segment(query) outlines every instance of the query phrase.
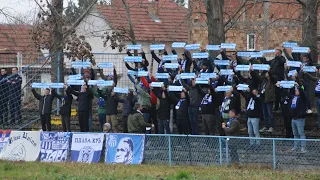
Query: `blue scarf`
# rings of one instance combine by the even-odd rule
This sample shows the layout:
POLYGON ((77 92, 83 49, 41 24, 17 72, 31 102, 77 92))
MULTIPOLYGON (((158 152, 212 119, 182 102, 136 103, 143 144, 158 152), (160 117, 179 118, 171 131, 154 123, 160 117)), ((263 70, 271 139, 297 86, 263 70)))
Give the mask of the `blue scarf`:
POLYGON ((227 123, 227 127, 230 128, 232 121, 236 119, 237 118, 230 118, 227 123))
POLYGON ((176 110, 180 109, 180 107, 182 103, 185 99, 180 99, 176 106, 175 105, 175 109, 178 109, 176 110))
POLYGON ((296 104, 299 97, 298 96, 294 96, 292 100, 291 108, 294 109, 296 108, 296 104))
POLYGON ((101 96, 98 101, 98 107, 100 107, 100 108, 104 106, 105 102, 103 98, 101 96))

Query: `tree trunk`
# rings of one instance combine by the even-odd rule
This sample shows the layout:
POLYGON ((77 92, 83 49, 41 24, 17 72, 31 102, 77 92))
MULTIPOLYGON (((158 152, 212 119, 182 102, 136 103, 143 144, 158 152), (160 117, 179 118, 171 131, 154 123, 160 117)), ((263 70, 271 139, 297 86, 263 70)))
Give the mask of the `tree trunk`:
POLYGON ((305 0, 303 1, 305 5, 302 6, 303 11, 302 28, 302 46, 310 47, 311 51, 311 54, 313 62, 316 63, 318 62, 318 58, 317 41, 317 1, 315 0, 305 0))
MULTIPOLYGON (((129 35, 131 39, 132 44, 136 44, 137 43, 136 40, 134 32, 134 26, 132 21, 129 7, 126 1, 127 0, 122 0, 123 3, 126 11, 126 15, 128 20, 129 28, 129 35)), ((136 49, 134 52, 135 56, 138 56, 138 52, 136 49)))
POLYGON ((60 78, 60 82, 64 82, 64 71, 63 66, 64 68, 63 55, 63 49, 64 45, 62 28, 63 24, 61 19, 63 15, 63 1, 61 0, 52 0, 52 1, 51 5, 55 12, 54 14, 55 18, 56 21, 54 23, 52 32, 51 37, 51 41, 52 43, 49 50, 50 54, 52 55, 51 60, 51 68, 52 82, 57 82, 60 78), (60 67, 60 71, 58 75, 58 66, 60 67))
POLYGON ((208 38, 209 44, 216 45, 226 42, 225 41, 224 24, 223 19, 224 21, 223 14, 224 4, 224 0, 205 0, 206 6, 207 21, 208 29, 208 38))

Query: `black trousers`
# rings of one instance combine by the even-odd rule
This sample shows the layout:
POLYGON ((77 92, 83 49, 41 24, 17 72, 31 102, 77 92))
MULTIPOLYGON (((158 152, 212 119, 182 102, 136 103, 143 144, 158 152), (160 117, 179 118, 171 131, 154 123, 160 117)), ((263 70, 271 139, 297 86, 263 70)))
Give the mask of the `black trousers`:
POLYGON ((123 133, 128 133, 127 120, 128 122, 128 116, 122 116, 122 123, 123 133))
POLYGON ((279 108, 281 97, 281 89, 277 87, 275 89, 276 100, 274 104, 274 109, 276 110, 280 109, 279 108))
POLYGON ((81 111, 83 112, 78 112, 78 118, 80 127, 80 131, 83 132, 88 132, 89 130, 89 111, 81 111))
MULTIPOLYGON (((152 105, 150 111, 150 118, 151 116, 150 120, 152 121, 152 125, 153 123, 155 127, 155 133, 158 134, 159 127, 158 127, 157 112, 156 105, 152 105)), ((149 123, 151 123, 150 121, 149 123)))
POLYGON ((41 114, 40 116, 42 128, 43 131, 51 131, 51 114, 41 114))
POLYGON ((70 115, 63 115, 62 117, 62 121, 63 131, 66 132, 71 132, 70 119, 71 119, 70 115))
POLYGON ((290 114, 286 108, 283 107, 286 105, 281 104, 282 110, 282 115, 284 122, 284 124, 286 132, 286 138, 293 138, 293 135, 291 123, 292 120, 290 114))
POLYGON ((187 119, 177 119, 176 122, 177 127, 179 134, 190 134, 189 120, 187 119))
POLYGON ((11 98, 10 101, 10 109, 11 119, 11 123, 15 123, 15 120, 17 120, 19 124, 20 123, 22 122, 21 105, 21 98, 20 94, 17 94, 13 96, 18 98, 11 98))

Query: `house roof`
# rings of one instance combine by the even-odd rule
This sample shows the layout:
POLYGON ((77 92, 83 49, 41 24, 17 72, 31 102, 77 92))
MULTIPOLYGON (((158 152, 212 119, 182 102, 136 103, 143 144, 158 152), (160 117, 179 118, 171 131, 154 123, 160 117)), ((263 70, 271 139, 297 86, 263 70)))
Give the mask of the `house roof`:
MULTIPOLYGON (((163 0, 155 2, 150 2, 147 0, 128 0, 127 2, 129 7, 132 21, 134 25, 134 31, 136 40, 141 41, 165 42, 182 41, 186 42, 188 40, 187 21, 187 9, 178 5, 171 0, 163 0), (161 22, 155 22, 151 17, 152 15, 160 19, 161 22)), ((112 0, 112 5, 98 5, 96 6, 98 10, 104 17, 111 27, 117 30, 126 30, 127 33, 129 28, 128 19, 126 13, 125 8, 121 0, 112 0)))
POLYGON ((23 54, 24 59, 23 63, 24 65, 29 64, 35 61, 37 56, 38 52, 32 45, 32 41, 31 28, 29 25, 0 25, 0 64, 11 64, 16 65, 17 60, 15 59, 17 58, 16 54, 19 52, 23 54))

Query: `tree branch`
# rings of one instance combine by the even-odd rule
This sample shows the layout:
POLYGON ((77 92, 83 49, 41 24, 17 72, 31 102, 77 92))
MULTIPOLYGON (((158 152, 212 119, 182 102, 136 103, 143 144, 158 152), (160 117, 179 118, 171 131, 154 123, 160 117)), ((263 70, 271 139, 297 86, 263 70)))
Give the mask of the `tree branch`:
POLYGON ((241 5, 236 11, 231 18, 227 19, 229 20, 223 25, 226 26, 233 20, 231 19, 234 19, 241 10, 245 7, 247 2, 249 1, 247 0, 245 0, 241 5))
POLYGON ((300 0, 297 0, 298 3, 305 7, 307 5, 305 3, 300 0))

